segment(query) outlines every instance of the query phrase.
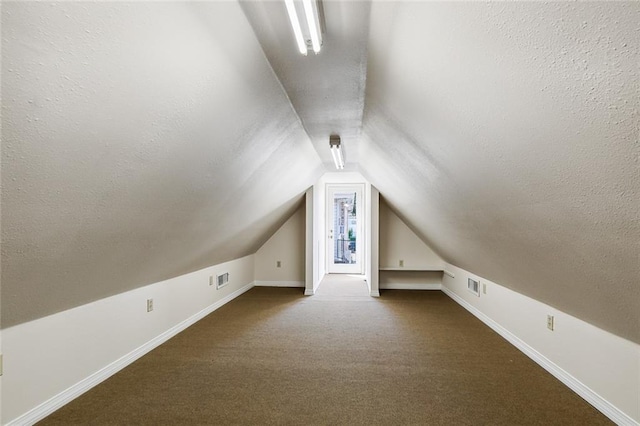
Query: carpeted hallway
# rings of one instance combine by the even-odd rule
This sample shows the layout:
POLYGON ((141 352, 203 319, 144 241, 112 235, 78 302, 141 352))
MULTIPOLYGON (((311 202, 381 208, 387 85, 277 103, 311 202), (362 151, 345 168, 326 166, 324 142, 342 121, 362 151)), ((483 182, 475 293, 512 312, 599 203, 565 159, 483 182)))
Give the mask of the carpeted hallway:
POLYGON ((610 424, 607 418, 441 292, 437 291, 384 291, 380 298, 369 297, 361 277, 327 276, 314 297, 304 297, 301 289, 256 287, 224 306, 130 366, 39 423, 43 425, 170 425, 281 424, 389 425, 393 424, 438 425, 589 425, 610 424))

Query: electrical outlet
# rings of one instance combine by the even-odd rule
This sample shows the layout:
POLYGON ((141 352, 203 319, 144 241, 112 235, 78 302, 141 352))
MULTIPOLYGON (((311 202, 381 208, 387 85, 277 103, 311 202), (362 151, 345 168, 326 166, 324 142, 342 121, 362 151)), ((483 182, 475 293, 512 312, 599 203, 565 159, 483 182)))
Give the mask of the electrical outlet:
POLYGON ((399 267, 404 267, 404 260, 399 260, 399 267))
POLYGON ((486 294, 487 292, 487 290, 486 283, 483 282, 482 284, 483 294, 486 294))
POLYGON ((154 308, 153 303, 153 299, 147 299, 147 312, 149 312, 153 311, 154 308))
POLYGON ((277 261, 276 262, 276 266, 277 268, 281 268, 282 264, 283 263, 279 260, 277 261))
POLYGON ((552 315, 547 315, 547 328, 552 331, 554 330, 554 316, 552 315))

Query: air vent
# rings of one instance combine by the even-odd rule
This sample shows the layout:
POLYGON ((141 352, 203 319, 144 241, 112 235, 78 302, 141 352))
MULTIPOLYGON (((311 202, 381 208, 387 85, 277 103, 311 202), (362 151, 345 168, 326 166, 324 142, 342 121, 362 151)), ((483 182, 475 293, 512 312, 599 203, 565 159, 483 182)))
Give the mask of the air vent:
POLYGON ((229 273, 223 273, 225 274, 217 275, 216 278, 216 288, 219 289, 223 287, 228 284, 229 280, 229 273))
POLYGON ((469 278, 468 279, 468 290, 474 294, 479 297, 480 296, 479 287, 479 281, 469 278))

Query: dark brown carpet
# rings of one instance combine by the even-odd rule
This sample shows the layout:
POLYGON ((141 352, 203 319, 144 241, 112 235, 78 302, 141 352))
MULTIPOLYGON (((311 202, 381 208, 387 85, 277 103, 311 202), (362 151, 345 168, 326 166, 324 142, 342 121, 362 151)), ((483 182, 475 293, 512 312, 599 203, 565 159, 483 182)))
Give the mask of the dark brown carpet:
POLYGON ((346 277, 336 277, 323 284, 315 297, 304 297, 300 289, 272 288, 255 288, 229 303, 128 367, 42 421, 42 425, 222 425, 228 424, 355 425, 589 425, 612 424, 603 415, 441 292, 437 291, 385 291, 379 299, 368 297, 362 281, 345 281, 346 277))

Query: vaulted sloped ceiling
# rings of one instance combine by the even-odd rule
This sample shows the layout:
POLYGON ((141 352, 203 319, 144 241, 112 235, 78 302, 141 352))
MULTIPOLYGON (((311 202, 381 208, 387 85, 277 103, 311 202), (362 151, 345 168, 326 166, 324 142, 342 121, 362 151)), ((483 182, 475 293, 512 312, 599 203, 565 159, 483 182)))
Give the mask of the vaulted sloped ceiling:
POLYGON ((253 253, 296 208, 305 190, 323 173, 323 166, 286 94, 265 57, 238 3, 164 3, 2 2, 2 327, 6 327, 117 293, 253 253))
POLYGON ((640 3, 442 2, 389 1, 324 1, 326 24, 325 44, 320 55, 298 56, 282 2, 246 2, 241 3, 264 49, 323 160, 328 162, 327 138, 330 130, 358 136, 345 141, 347 157, 375 185, 405 222, 447 261, 629 339, 640 342, 640 247, 638 142, 640 3), (362 120, 350 108, 361 103, 358 89, 366 72, 366 85, 362 120))
POLYGON ((346 170, 358 170, 358 148, 361 136, 364 107, 367 58, 367 49, 371 3, 367 1, 328 1, 321 3, 326 28, 322 51, 317 55, 310 53, 303 57, 296 47, 284 1, 267 1, 241 0, 242 7, 255 31, 256 35, 298 114, 319 156, 327 168, 334 168, 332 157, 328 148, 329 134, 340 134, 346 161, 346 170))
POLYGON ((447 261, 633 341, 640 342, 640 250, 639 85, 640 3, 442 2, 374 2, 371 10, 366 105, 359 161, 363 172, 401 216, 447 261))
POLYGON ((640 262, 639 77, 640 2, 567 3, 503 2, 324 1, 327 31, 322 53, 305 57, 297 54, 282 2, 2 2, 2 327, 6 327, 127 290, 254 252, 297 205, 305 189, 316 181, 330 161, 327 138, 332 131, 343 135, 349 168, 365 175, 381 192, 395 212, 445 260, 633 341, 640 342, 640 262))

